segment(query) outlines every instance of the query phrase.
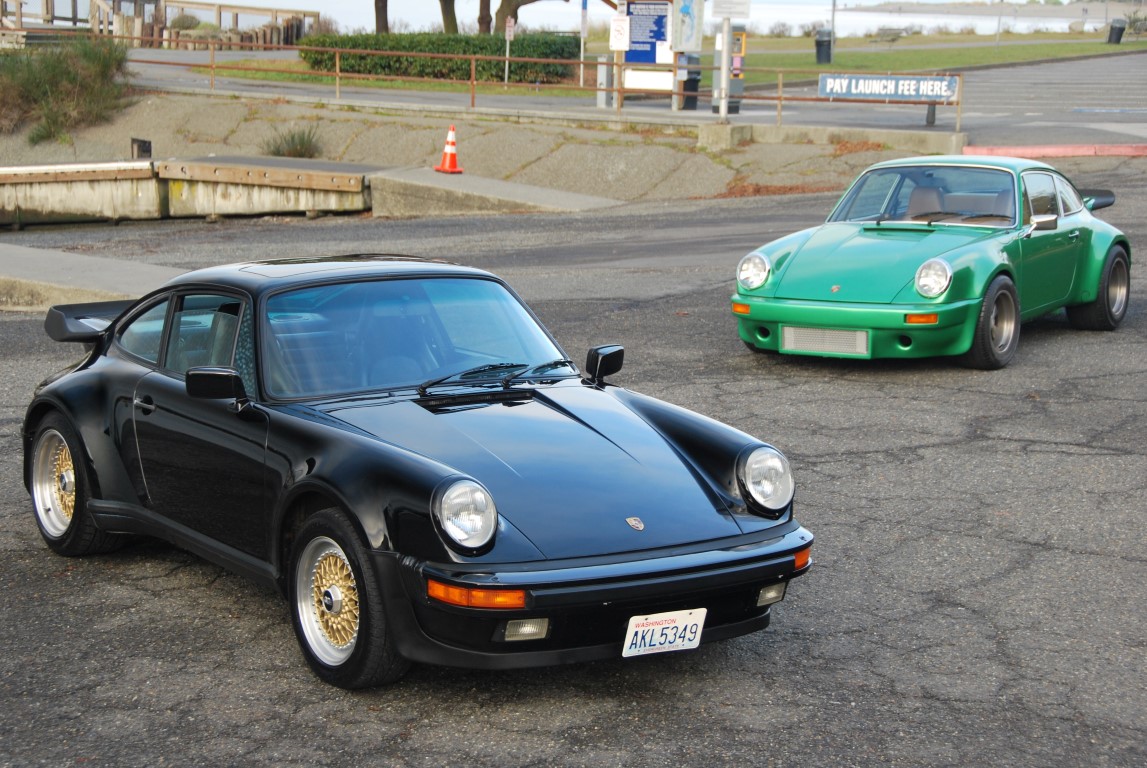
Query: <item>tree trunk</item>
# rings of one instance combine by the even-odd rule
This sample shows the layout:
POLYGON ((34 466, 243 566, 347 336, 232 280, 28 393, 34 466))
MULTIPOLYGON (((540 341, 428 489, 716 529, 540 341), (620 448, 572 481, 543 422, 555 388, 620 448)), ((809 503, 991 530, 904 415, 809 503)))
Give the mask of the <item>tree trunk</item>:
POLYGON ((538 0, 501 0, 495 15, 495 29, 500 34, 504 34, 506 18, 513 18, 516 23, 518 20, 518 10, 522 7, 538 0))
POLYGON ((458 34, 458 26, 454 0, 439 0, 442 13, 443 25, 443 32, 447 34, 458 34))
POLYGON ((479 34, 491 35, 491 25, 492 21, 491 10, 491 0, 480 0, 479 6, 478 25, 478 30, 479 34))
POLYGON ((389 34, 388 7, 388 0, 374 0, 375 19, 376 23, 375 25, 377 34, 389 34))

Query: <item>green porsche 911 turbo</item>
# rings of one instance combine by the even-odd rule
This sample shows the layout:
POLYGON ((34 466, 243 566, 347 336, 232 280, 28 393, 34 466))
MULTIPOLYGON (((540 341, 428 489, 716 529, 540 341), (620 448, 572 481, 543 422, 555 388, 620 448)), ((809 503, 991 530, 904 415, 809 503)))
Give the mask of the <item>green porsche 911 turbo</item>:
POLYGON ((857 177, 823 225, 767 243, 741 259, 737 271, 737 290, 731 299, 741 338, 751 350, 846 358, 960 356, 968 366, 991 370, 1006 366, 1017 352, 1021 323, 1064 307, 1071 325, 1081 329, 1114 330, 1126 314, 1130 292, 1130 246, 1124 234, 1091 213, 1114 202, 1112 191, 1078 189, 1053 167, 1036 161, 1005 157, 940 156, 903 159, 876 164, 857 177))

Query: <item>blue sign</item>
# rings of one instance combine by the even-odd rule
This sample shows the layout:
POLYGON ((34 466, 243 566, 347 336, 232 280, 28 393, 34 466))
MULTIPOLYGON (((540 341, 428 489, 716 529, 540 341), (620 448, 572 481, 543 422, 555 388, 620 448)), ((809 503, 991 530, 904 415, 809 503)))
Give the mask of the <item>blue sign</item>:
POLYGON ((661 0, 654 2, 627 2, 626 11, 630 21, 630 46, 624 57, 627 63, 644 63, 653 64, 657 63, 657 44, 668 42, 669 15, 672 8, 671 4, 661 0))
POLYGON ((933 103, 957 103, 959 99, 959 77, 946 75, 933 76, 871 75, 863 74, 820 74, 819 79, 818 96, 829 100, 836 99, 933 103))

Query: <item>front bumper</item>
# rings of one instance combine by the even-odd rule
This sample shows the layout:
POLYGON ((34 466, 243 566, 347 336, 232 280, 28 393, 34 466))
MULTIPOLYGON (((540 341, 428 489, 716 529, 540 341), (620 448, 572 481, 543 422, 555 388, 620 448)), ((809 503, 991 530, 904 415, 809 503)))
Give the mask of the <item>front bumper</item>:
POLYGON ((979 316, 980 301, 975 299, 945 304, 887 305, 787 300, 733 294, 732 299, 740 336, 742 340, 761 349, 785 353, 848 358, 916 358, 963 354, 970 348, 979 316), (786 349, 782 343, 786 327, 798 329, 816 329, 828 331, 857 331, 866 335, 865 351, 813 348, 786 349), (936 315, 935 323, 913 324, 907 321, 908 315, 936 315))
POLYGON ((697 608, 708 609, 701 643, 738 636, 767 627, 770 617, 769 607, 755 605, 760 588, 804 574, 811 565, 795 568, 795 553, 812 546, 813 534, 792 521, 757 537, 739 537, 715 548, 669 551, 660 556, 601 558, 562 561, 480 567, 430 563, 392 553, 376 553, 390 627, 399 652, 412 661, 469 668, 504 669, 544 666, 620 657, 630 617, 697 608), (426 580, 430 578, 466 588, 526 589, 527 603, 523 610, 497 610, 456 607, 427 598, 426 580), (504 641, 506 621, 531 618, 549 618, 550 630, 545 639, 511 642, 504 641))

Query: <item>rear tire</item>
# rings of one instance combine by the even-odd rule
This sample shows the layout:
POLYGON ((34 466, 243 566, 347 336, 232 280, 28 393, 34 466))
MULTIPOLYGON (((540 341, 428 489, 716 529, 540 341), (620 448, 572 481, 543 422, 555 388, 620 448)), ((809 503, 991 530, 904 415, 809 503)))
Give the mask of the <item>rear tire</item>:
POLYGON ((1020 332, 1020 314, 1018 298, 1013 282, 1006 275, 999 275, 988 285, 981 307, 972 344, 961 360, 966 366, 984 370, 993 370, 1005 367, 1014 357, 1018 347, 1020 332))
POLYGON ((1130 291, 1129 264, 1126 252, 1121 246, 1115 245, 1109 251, 1097 286, 1096 299, 1090 303, 1066 307, 1067 318, 1073 327, 1084 330, 1101 330, 1108 331, 1116 329, 1123 319, 1128 308, 1130 291))
POLYGON ((346 689, 366 688, 396 681, 408 670, 409 662, 398 654, 386 620, 379 576, 358 531, 340 510, 332 508, 319 511, 305 521, 296 536, 291 558, 288 595, 296 637, 308 663, 318 677, 328 683, 346 689))
POLYGON ((75 430, 63 415, 54 412, 47 415, 38 425, 33 443, 30 481, 30 488, 37 526, 44 541, 57 554, 72 557, 109 552, 122 545, 125 537, 100 531, 88 509, 91 492, 86 456, 82 442, 75 430))

